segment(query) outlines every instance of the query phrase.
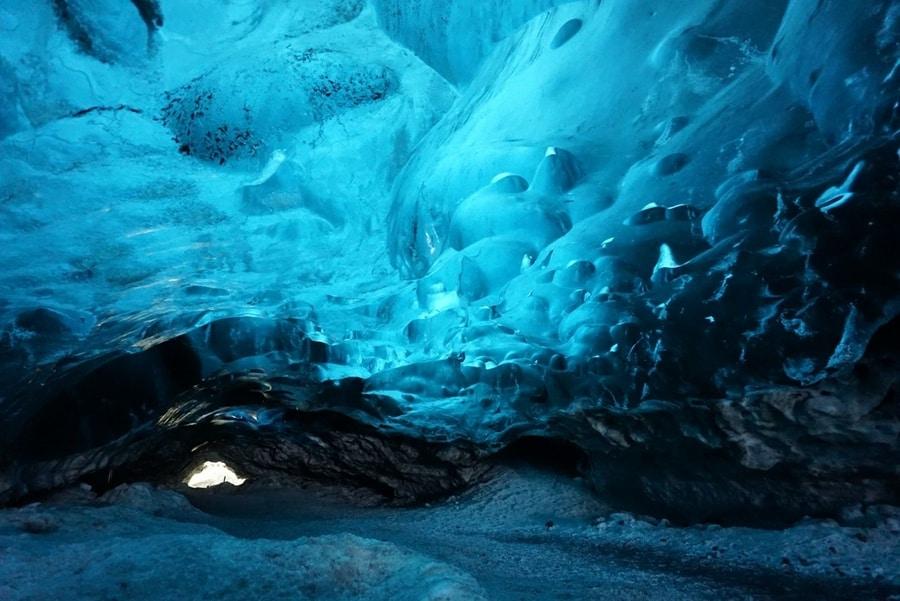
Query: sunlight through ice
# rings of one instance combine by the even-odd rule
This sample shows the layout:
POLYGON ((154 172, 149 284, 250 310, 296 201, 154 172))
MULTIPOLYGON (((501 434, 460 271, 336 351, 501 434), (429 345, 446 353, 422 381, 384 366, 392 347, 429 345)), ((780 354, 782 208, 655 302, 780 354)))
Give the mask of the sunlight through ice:
POLYGON ((214 462, 206 461, 187 479, 187 485, 192 488, 208 488, 221 485, 227 482, 235 486, 241 486, 246 480, 246 478, 241 478, 230 468, 223 462, 214 462))

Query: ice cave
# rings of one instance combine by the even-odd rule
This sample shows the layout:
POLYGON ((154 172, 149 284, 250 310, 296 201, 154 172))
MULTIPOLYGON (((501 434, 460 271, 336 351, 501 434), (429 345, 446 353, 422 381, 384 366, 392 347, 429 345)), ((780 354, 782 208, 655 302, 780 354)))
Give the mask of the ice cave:
POLYGON ((227 600, 539 601, 644 600, 900 600, 900 0, 0 0, 0 601, 227 600))

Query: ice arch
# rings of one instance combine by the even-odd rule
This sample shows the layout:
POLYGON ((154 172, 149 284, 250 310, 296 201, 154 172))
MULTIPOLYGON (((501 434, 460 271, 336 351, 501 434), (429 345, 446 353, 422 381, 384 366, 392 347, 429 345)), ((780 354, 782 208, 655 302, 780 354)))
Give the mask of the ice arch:
POLYGON ((290 1, 58 0, 0 4, 0 225, 4 271, 0 277, 0 498, 10 501, 85 478, 173 477, 208 452, 249 475, 346 479, 400 503, 431 498, 468 486, 484 474, 483 458, 524 437, 566 438, 590 459, 585 471, 600 490, 624 504, 688 519, 827 513, 857 498, 896 502, 897 223, 897 2, 782 0, 756 5, 713 1, 496 2, 290 1))

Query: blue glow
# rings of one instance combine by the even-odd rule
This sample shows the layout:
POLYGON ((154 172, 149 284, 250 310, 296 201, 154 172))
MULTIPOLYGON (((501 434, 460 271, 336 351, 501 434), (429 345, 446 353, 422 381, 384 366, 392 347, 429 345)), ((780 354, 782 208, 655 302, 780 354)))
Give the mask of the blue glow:
MULTIPOLYGON (((462 440, 492 452, 526 434, 570 439, 593 459, 598 484, 629 475, 642 450, 675 472, 681 457, 721 456, 732 512, 765 506, 771 478, 775 499, 795 477, 839 483, 818 497, 832 511, 863 472, 875 483, 867 499, 896 501, 890 457, 897 457, 896 422, 874 410, 890 391, 890 339, 900 310, 897 242, 898 4, 891 0, 654 1, 454 0, 190 0, 1 0, 0 5, 0 444, 10 481, 0 479, 0 498, 20 496, 21 465, 75 456, 148 436, 199 424, 263 435, 288 432, 291 412, 330 410, 385 431, 435 443, 462 440), (257 386, 232 397, 203 396, 227 378, 257 386), (736 482, 758 477, 767 484, 739 490, 736 482)), ((97 468, 85 460, 66 477, 75 480, 97 468)), ((641 491, 633 494, 672 504, 674 496, 641 491)), ((789 501, 796 513, 818 493, 789 501)))

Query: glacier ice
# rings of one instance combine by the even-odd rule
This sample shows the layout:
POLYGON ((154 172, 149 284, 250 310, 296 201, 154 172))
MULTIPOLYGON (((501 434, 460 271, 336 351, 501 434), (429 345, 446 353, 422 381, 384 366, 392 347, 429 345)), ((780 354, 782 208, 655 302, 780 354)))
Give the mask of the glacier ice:
POLYGON ((140 474, 140 463, 173 470, 196 445, 217 445, 221 456, 275 470, 288 465, 326 478, 310 460, 313 431, 335 433, 325 446, 332 454, 349 435, 380 449, 334 470, 351 480, 380 482, 379 468, 400 475, 375 487, 409 501, 464 487, 482 473, 478 460, 527 435, 569 439, 591 458, 587 473, 598 489, 624 504, 688 519, 733 519, 777 510, 787 516, 833 512, 852 501, 895 502, 900 427, 896 417, 898 285, 898 2, 891 0, 776 0, 766 3, 509 0, 285 0, 182 3, 174 0, 0 0, 0 397, 0 499, 10 500, 100 474, 140 474), (413 455, 429 470, 415 474, 413 455))

